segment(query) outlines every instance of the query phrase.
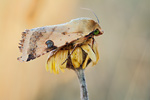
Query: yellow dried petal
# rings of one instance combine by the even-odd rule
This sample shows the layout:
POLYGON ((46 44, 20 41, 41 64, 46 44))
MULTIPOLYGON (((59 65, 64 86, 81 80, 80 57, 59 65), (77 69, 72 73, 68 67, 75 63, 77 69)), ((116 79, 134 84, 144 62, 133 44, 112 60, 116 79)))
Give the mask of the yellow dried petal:
POLYGON ((96 58, 96 62, 93 62, 93 65, 96 65, 97 64, 100 57, 99 58, 99 54, 96 42, 94 42, 93 47, 93 51, 95 52, 96 58))
POLYGON ((45 65, 47 73, 49 71, 49 67, 47 62, 45 65))
POLYGON ((56 54, 49 57, 46 64, 46 68, 47 72, 49 69, 51 73, 54 72, 54 74, 58 74, 60 69, 63 73, 65 71, 62 69, 66 68, 67 60, 63 65, 62 63, 67 59, 68 55, 68 50, 61 50, 56 53, 56 54))
POLYGON ((51 73, 53 72, 53 67, 52 63, 53 59, 53 55, 47 62, 49 63, 47 64, 49 68, 51 73))
POLYGON ((85 60, 82 66, 83 69, 85 69, 88 61, 89 60, 89 56, 87 55, 85 60))
POLYGON ((68 56, 68 50, 63 50, 59 51, 60 53, 59 52, 60 65, 61 70, 62 69, 66 68, 67 60, 64 64, 65 59, 66 60, 68 56))
POLYGON ((55 75, 56 74, 58 73, 56 65, 55 56, 54 54, 52 61, 52 69, 55 75))
MULTIPOLYGON (((74 67, 75 68, 79 68, 83 61, 82 49, 79 47, 75 48, 75 49, 71 55, 71 60, 74 67)), ((69 51, 72 52, 72 50, 69 51)))
POLYGON ((96 58, 95 54, 89 45, 83 45, 81 46, 84 51, 86 52, 93 62, 96 62, 96 58))
POLYGON ((59 55, 58 52, 55 56, 54 65, 55 63, 55 73, 58 74, 59 72, 60 62, 59 55))
POLYGON ((61 64, 60 59, 60 54, 61 52, 60 51, 56 53, 55 57, 56 67, 60 67, 61 64))

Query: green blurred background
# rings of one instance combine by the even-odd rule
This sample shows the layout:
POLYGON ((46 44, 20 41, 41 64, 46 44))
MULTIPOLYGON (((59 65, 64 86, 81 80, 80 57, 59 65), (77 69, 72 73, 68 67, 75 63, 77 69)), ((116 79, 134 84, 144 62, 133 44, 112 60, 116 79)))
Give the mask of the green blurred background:
POLYGON ((99 18, 101 26, 105 33, 103 35, 96 38, 99 46, 100 60, 95 67, 88 67, 85 71, 90 100, 150 100, 150 0, 0 0, 0 100, 80 100, 80 91, 79 87, 78 80, 75 73, 71 70, 66 69, 65 73, 61 73, 58 75, 51 74, 45 70, 45 64, 48 54, 41 57, 33 61, 26 63, 21 63, 17 61, 17 57, 21 55, 18 48, 18 44, 21 37, 21 32, 27 29, 49 25, 59 24, 62 23, 67 22, 74 18, 81 17, 90 17, 96 19, 94 15, 90 11, 81 10, 80 7, 90 8, 96 13, 99 18))

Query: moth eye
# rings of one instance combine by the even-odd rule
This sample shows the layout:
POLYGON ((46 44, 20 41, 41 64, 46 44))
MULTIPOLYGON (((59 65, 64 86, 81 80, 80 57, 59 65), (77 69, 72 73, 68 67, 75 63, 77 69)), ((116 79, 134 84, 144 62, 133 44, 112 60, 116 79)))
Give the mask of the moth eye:
POLYGON ((97 28, 94 32, 94 35, 98 35, 100 32, 97 28))
POLYGON ((48 39, 45 43, 47 46, 47 48, 50 48, 54 46, 54 45, 53 41, 49 40, 48 39))

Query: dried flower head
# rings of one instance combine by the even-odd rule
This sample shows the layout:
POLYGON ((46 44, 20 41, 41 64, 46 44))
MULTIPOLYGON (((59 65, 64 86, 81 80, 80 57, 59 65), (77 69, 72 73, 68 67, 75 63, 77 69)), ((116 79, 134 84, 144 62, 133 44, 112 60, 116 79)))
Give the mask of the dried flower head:
POLYGON ((92 38, 90 39, 81 45, 79 46, 70 48, 69 46, 65 47, 63 48, 65 49, 59 50, 55 53, 53 52, 54 51, 50 52, 50 56, 48 58, 46 65, 46 70, 52 72, 50 73, 54 72, 54 74, 58 74, 60 69, 63 73, 65 68, 74 69, 80 68, 85 69, 90 62, 92 62, 94 66, 95 65, 96 65, 99 59, 99 55, 96 42, 94 39, 95 38, 92 38))

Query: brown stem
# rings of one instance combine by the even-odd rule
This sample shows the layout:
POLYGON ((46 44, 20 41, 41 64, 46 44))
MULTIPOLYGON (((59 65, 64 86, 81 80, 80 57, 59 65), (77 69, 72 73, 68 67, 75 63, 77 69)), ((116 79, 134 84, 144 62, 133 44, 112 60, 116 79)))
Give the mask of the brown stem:
POLYGON ((85 76, 84 73, 84 69, 80 68, 79 69, 75 69, 75 71, 78 77, 80 85, 80 89, 81 95, 80 93, 81 97, 81 100, 89 100, 87 87, 86 84, 85 76))

